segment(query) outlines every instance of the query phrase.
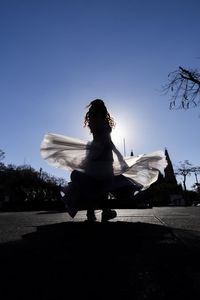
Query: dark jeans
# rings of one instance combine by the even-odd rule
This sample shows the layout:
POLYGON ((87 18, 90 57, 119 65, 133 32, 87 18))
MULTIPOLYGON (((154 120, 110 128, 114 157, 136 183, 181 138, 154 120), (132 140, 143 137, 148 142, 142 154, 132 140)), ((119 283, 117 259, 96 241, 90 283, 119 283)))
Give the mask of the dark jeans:
POLYGON ((76 170, 71 173, 71 181, 75 183, 78 188, 79 186, 82 197, 81 201, 80 206, 85 206, 89 209, 95 209, 95 207, 99 206, 103 209, 108 209, 108 194, 110 193, 117 199, 121 200, 125 199, 129 199, 134 196, 134 192, 140 190, 140 187, 132 181, 122 175, 114 176, 114 180, 111 186, 105 188, 107 182, 104 180, 98 180, 86 174, 76 170))
POLYGON ((80 189, 80 190, 82 197, 80 205, 85 205, 89 208, 95 209, 95 206, 101 206, 102 208, 106 207, 107 203, 108 195, 108 191, 105 191, 104 186, 105 181, 98 180, 86 174, 76 170, 73 170, 71 174, 71 179, 72 183, 76 183, 76 184, 80 189))

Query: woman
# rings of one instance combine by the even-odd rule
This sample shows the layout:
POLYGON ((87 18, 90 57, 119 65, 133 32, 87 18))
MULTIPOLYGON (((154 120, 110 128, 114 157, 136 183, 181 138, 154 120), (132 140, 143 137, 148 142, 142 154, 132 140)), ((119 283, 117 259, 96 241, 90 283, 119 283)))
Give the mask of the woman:
POLYGON ((122 190, 129 195, 134 196, 135 190, 144 190, 157 180, 159 174, 167 165, 164 153, 163 151, 158 151, 148 154, 144 154, 137 156, 132 156, 124 158, 116 148, 111 139, 111 133, 115 124, 104 103, 101 99, 95 99, 87 106, 88 110, 85 116, 84 125, 89 128, 93 136, 92 142, 87 142, 65 136, 54 134, 46 134, 41 145, 41 154, 51 165, 73 171, 71 172, 71 181, 63 190, 63 197, 67 210, 73 218, 79 209, 82 201, 87 199, 87 217, 89 221, 96 221, 94 210, 97 201, 102 207, 102 222, 116 217, 116 212, 108 208, 108 193, 110 192, 114 195, 120 195, 117 191, 122 190))
MULTIPOLYGON (((101 99, 96 99, 91 102, 87 107, 89 109, 85 116, 84 126, 88 126, 93 136, 93 140, 90 145, 85 161, 85 174, 91 177, 91 184, 95 180, 98 186, 96 195, 100 193, 101 201, 101 205, 103 209, 102 214, 102 222, 113 218, 117 215, 115 211, 108 208, 107 205, 108 193, 110 188, 113 184, 114 179, 113 166, 113 144, 111 138, 111 131, 115 124, 113 119, 110 115, 104 103, 101 99)), ((87 217, 89 221, 93 221, 97 219, 94 214, 94 209, 91 200, 90 206, 87 211, 87 217)))

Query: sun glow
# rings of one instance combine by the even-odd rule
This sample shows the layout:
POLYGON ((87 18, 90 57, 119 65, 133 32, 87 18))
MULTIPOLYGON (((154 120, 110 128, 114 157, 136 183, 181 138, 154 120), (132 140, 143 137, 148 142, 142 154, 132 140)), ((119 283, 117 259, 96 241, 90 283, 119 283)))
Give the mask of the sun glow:
POLYGON ((126 143, 129 137, 128 130, 125 126, 123 126, 120 122, 118 123, 116 119, 116 124, 111 134, 112 140, 115 145, 119 150, 122 154, 126 156, 126 143))

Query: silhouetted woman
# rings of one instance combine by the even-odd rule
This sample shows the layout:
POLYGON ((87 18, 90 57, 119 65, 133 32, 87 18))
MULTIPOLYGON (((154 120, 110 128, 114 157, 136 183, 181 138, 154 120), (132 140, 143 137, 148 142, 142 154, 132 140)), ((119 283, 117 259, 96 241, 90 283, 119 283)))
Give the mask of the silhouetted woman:
MULTIPOLYGON (((100 192, 100 197, 102 198, 100 202, 102 206, 103 210, 102 215, 102 220, 107 220, 116 217, 116 212, 108 208, 107 203, 108 194, 109 190, 113 183, 114 178, 113 167, 113 144, 111 138, 111 131, 115 124, 113 119, 110 115, 104 103, 101 99, 96 99, 87 106, 89 109, 85 116, 85 120, 84 122, 85 126, 88 126, 93 136, 93 140, 90 145, 86 158, 85 163, 85 173, 93 179, 97 185, 97 196, 100 192)), ((94 210, 92 206, 92 200, 91 205, 88 209, 87 214, 88 220, 95 220, 94 210)), ((92 179, 91 182, 92 185, 92 179)))
POLYGON ((163 171, 167 164, 164 152, 160 150, 147 154, 143 154, 135 156, 123 157, 121 153, 117 150, 111 139, 111 133, 114 126, 114 120, 110 115, 104 103, 101 99, 95 99, 87 106, 88 110, 85 116, 84 125, 89 128, 94 139, 90 142, 83 141, 78 139, 62 135, 50 133, 45 135, 41 145, 41 153, 42 157, 55 167, 59 167, 71 171, 71 181, 63 190, 63 200, 70 216, 74 217, 81 206, 86 200, 87 210, 87 217, 89 221, 95 221, 96 219, 94 212, 97 202, 102 208, 102 222, 116 217, 116 212, 108 207, 108 193, 110 193, 118 199, 122 199, 127 197, 133 199, 135 191, 148 189, 147 188, 158 179, 159 173, 163 171))

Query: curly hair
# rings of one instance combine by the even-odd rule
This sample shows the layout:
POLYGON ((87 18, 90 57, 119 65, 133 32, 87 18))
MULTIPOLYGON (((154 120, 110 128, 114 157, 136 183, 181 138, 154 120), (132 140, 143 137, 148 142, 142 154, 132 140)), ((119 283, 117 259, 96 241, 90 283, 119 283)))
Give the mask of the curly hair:
POLYGON ((106 121, 107 121, 110 127, 113 128, 115 127, 115 123, 113 118, 112 118, 107 110, 107 109, 103 101, 104 100, 98 99, 94 99, 96 100, 91 101, 89 105, 86 107, 89 108, 89 109, 85 116, 84 123, 84 127, 88 126, 89 128, 90 126, 90 122, 91 118, 98 116, 100 116, 106 121))

